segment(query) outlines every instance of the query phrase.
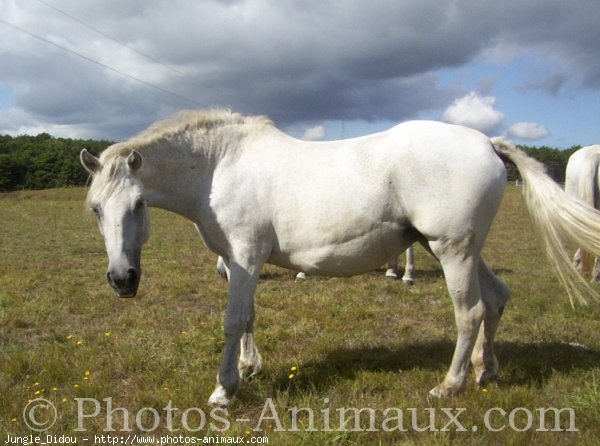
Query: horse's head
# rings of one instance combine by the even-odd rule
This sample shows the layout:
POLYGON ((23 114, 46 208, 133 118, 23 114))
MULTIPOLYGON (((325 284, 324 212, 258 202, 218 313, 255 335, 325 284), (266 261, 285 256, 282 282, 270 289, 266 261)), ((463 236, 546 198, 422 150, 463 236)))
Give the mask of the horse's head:
POLYGON ((136 295, 141 276, 141 251, 143 243, 147 240, 149 231, 149 220, 147 207, 143 193, 143 184, 138 175, 142 165, 142 157, 138 152, 132 151, 127 154, 118 156, 113 159, 102 161, 83 149, 80 155, 81 162, 85 169, 92 174, 93 179, 88 194, 87 203, 96 216, 100 231, 103 236, 109 261, 107 275, 108 282, 120 297, 132 297, 136 295))

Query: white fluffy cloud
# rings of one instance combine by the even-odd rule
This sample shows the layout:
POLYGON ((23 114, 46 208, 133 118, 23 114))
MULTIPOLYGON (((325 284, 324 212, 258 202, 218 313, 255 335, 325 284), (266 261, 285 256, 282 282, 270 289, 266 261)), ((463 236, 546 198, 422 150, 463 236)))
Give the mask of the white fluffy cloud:
POLYGON ((318 125, 307 129, 304 133, 302 137, 303 140, 312 141, 323 140, 326 134, 324 126, 320 125, 318 125))
POLYGON ((538 123, 532 122, 519 122, 512 125, 507 132, 510 137, 523 139, 530 140, 535 140, 542 139, 548 137, 550 133, 547 128, 543 125, 538 123))
POLYGON ((461 125, 479 130, 485 133, 493 131, 499 127, 503 121, 504 115, 501 111, 496 110, 494 107, 496 100, 495 96, 482 96, 475 92, 470 92, 465 96, 455 100, 443 113, 442 120, 449 123, 461 125))

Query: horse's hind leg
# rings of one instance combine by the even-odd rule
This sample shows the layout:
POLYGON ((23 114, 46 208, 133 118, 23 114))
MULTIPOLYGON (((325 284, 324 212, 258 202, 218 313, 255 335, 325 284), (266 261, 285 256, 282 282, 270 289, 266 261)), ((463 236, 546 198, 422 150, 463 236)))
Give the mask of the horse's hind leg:
POLYGON ((405 271, 402 280, 405 284, 410 285, 414 283, 413 275, 415 270, 414 257, 414 249, 411 245, 406 251, 406 260, 405 271))
POLYGON ((481 386, 485 385, 489 381, 496 378, 499 368, 493 345, 495 334, 503 311, 510 294, 509 288, 492 272, 484 261, 480 259, 478 272, 482 298, 485 310, 484 317, 471 358, 475 373, 476 382, 481 386))
POLYGON ((385 275, 385 277, 392 279, 397 279, 397 275, 398 267, 397 257, 394 257, 388 261, 387 268, 385 275))
POLYGON ((477 272, 479 263, 479 253, 473 245, 472 237, 468 236, 463 240, 458 242, 447 241, 436 241, 429 244, 432 251, 440 261, 445 275, 449 293, 453 302, 458 335, 451 365, 442 383, 430 391, 431 396, 444 397, 456 394, 464 389, 469 368, 470 358, 484 314, 484 308, 480 295, 479 281, 477 272))
MULTIPOLYGON (((414 261, 414 251, 411 245, 406 251, 406 264, 404 274, 402 278, 403 282, 408 285, 412 285, 414 281, 413 276, 415 268, 414 261)), ((391 258, 388 263, 388 267, 385 274, 386 277, 394 279, 397 279, 398 275, 398 264, 397 257, 391 258)))

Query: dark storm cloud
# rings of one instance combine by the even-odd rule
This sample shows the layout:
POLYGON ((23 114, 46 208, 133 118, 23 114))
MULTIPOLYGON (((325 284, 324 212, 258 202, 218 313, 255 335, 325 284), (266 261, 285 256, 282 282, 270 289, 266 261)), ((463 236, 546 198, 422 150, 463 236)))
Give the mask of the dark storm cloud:
POLYGON ((180 108, 223 105, 245 112, 267 114, 282 125, 328 119, 399 120, 414 117, 425 111, 446 108, 461 93, 439 85, 436 70, 462 66, 485 54, 504 51, 510 57, 527 51, 548 59, 549 72, 537 74, 524 88, 560 91, 567 82, 594 88, 600 87, 600 32, 596 22, 598 7, 594 1, 533 0, 529 1, 456 0, 442 3, 436 0, 310 1, 214 1, 162 0, 104 1, 46 0, 56 8, 103 32, 105 36, 41 3, 7 0, 1 15, 6 20, 130 76, 123 76, 0 24, 0 83, 10 84, 16 92, 14 107, 19 109, 17 122, 0 122, 0 132, 26 126, 27 116, 42 123, 80 126, 88 135, 122 139, 154 120, 180 108), (107 38, 106 34, 135 50, 130 50, 107 38), (131 76, 151 84, 156 88, 131 80, 131 76))

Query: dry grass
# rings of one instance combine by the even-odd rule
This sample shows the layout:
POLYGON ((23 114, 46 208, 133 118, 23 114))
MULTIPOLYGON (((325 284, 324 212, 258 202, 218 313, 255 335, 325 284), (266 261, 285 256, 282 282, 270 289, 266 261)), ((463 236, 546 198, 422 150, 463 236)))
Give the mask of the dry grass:
MULTIPOLYGON (((600 310, 596 308, 572 308, 537 247, 522 206, 519 189, 510 187, 483 255, 494 269, 514 290, 498 333, 498 354, 502 368, 499 381, 483 391, 472 386, 462 396, 438 402, 427 397, 428 390, 442 379, 449 364, 455 339, 452 308, 438 263, 418 248, 416 284, 409 288, 383 277, 383 270, 350 279, 313 278, 296 284, 292 273, 266 266, 257 294, 257 341, 265 361, 263 373, 245 385, 229 413, 230 428, 220 435, 268 436, 273 444, 546 444, 596 444, 600 434, 600 310), (510 429, 508 415, 516 408, 514 423, 519 427, 527 426, 526 412, 549 407, 574 409, 577 432, 564 432, 569 425, 564 415, 560 432, 540 432, 537 417, 529 430, 521 432, 510 429), (418 426, 428 426, 429 408, 436 409, 436 429, 440 429, 450 421, 441 408, 464 409, 459 419, 468 432, 458 431, 452 423, 448 432, 419 432, 412 428, 410 407, 416 410, 418 426), (348 413, 345 431, 338 419, 340 408, 375 408, 377 432, 370 432, 368 413, 362 413, 358 430, 348 413), (383 432, 386 408, 402 409, 406 431, 383 432), (313 410, 315 431, 309 431, 308 409, 298 420, 298 432, 289 432, 292 421, 288 408, 305 408, 313 410), (495 407, 507 412, 494 412, 494 426, 507 426, 497 433, 484 428, 484 414, 495 407), (271 401, 287 431, 278 432, 270 411, 265 412, 265 401, 271 401), (324 415, 330 413, 331 431, 324 431, 324 415), (252 431, 259 424, 265 431, 252 431)), ((0 433, 15 435, 30 433, 21 415, 28 401, 43 396, 56 405, 58 419, 47 433, 73 435, 78 423, 76 397, 94 398, 102 402, 101 414, 82 421, 87 434, 128 434, 121 413, 112 417, 114 432, 107 432, 106 400, 130 411, 133 432, 141 432, 134 417, 141 408, 153 408, 162 416, 153 436, 169 435, 164 408, 170 403, 175 407, 173 427, 182 428, 182 413, 188 408, 199 408, 211 419, 205 402, 212 390, 223 346, 222 321, 226 298, 226 285, 215 272, 215 256, 206 250, 189 222, 166 212, 152 211, 153 234, 143 254, 144 274, 138 299, 117 300, 105 281, 106 255, 94 223, 83 210, 84 190, 70 189, 0 195, 0 433)), ((188 412, 188 427, 200 426, 199 411, 188 412)), ((207 427, 196 433, 181 429, 172 435, 211 435, 207 427)), ((141 419, 141 427, 153 425, 148 410, 141 419)))

